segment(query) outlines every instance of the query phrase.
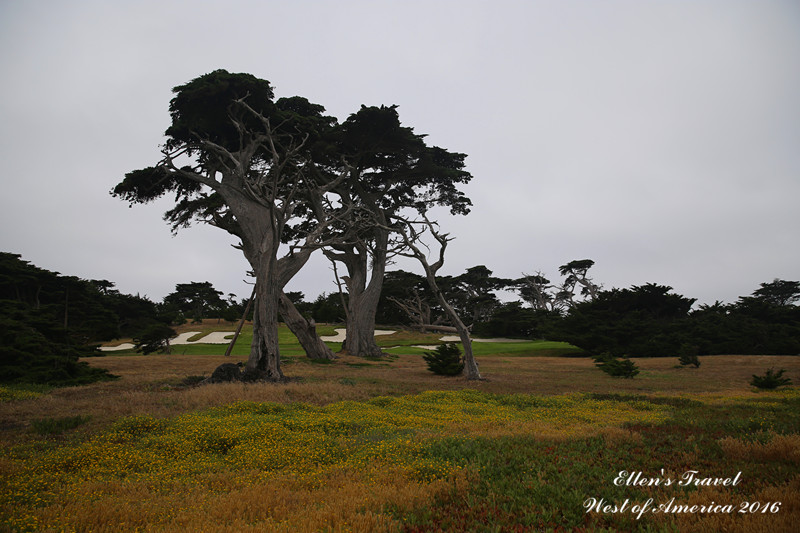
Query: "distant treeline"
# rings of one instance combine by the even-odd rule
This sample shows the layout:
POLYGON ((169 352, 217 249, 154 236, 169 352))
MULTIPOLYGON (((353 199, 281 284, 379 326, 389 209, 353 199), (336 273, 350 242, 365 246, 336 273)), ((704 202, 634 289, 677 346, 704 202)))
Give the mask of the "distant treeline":
POLYGON ((66 385, 86 383, 109 376, 104 372, 77 361, 79 357, 93 354, 96 350, 90 344, 95 341, 112 339, 131 326, 129 321, 142 314, 141 306, 147 306, 146 301, 133 297, 111 293, 108 283, 89 281, 38 268, 21 259, 19 255, 0 253, 0 380, 5 383, 26 382, 66 385))
POLYGON ((143 338, 155 331, 163 336, 175 333, 168 325, 177 317, 177 312, 142 297, 123 294, 114 289, 114 283, 106 280, 87 280, 72 276, 66 276, 34 266, 15 254, 0 252, 0 383, 34 383, 58 386, 83 384, 112 377, 104 370, 93 368, 83 362, 78 362, 80 357, 103 355, 95 347, 101 342, 119 338, 143 338))
MULTIPOLYGON (((446 297, 472 329, 474 336, 529 338, 566 341, 593 355, 607 354, 615 356, 647 357, 724 354, 800 354, 800 282, 779 280, 763 283, 750 295, 740 297, 736 303, 693 306, 697 300, 674 293, 671 287, 652 283, 628 288, 604 290, 587 276, 593 260, 577 260, 560 267, 559 271, 564 277, 560 284, 552 283, 540 274, 526 275, 518 279, 505 279, 494 277, 491 270, 482 265, 467 269, 462 275, 440 277, 438 283, 446 297), (502 303, 496 293, 501 290, 515 292, 522 300, 502 303)), ((385 276, 376 323, 421 328, 430 324, 447 324, 444 313, 439 308, 423 276, 403 271, 389 271, 385 276)), ((323 294, 313 302, 303 302, 301 293, 291 293, 297 308, 321 322, 340 322, 344 320, 342 301, 347 295, 323 294)))
MULTIPOLYGON (((670 287, 653 284, 604 291, 587 276, 592 260, 577 260, 558 268, 564 279, 555 285, 539 273, 515 279, 496 278, 485 265, 474 266, 458 276, 437 277, 438 285, 475 336, 510 337, 567 341, 591 355, 642 357, 724 354, 800 354, 800 282, 780 280, 764 283, 752 293, 731 304, 719 303, 692 308, 696 300, 675 294, 670 287), (514 291, 522 300, 501 303, 497 291, 514 291)), ((171 325, 211 318, 239 320, 249 302, 230 293, 226 298, 208 282, 177 283, 175 291, 159 302, 118 292, 108 280, 86 280, 41 269, 10 253, 0 253, 0 383, 30 382, 57 385, 79 384, 110 377, 106 372, 79 362, 79 357, 102 355, 95 346, 100 342, 130 337, 144 353, 169 346, 165 340, 176 334, 171 325)), ((424 277, 400 270, 386 272, 376 318, 378 324, 422 329, 448 324, 424 277)), ((347 291, 319 295, 313 302, 306 302, 302 292, 286 293, 300 313, 318 322, 341 323, 346 319, 347 291)))
POLYGON ((569 342, 591 354, 634 357, 648 357, 731 354, 800 355, 800 308, 795 305, 773 301, 760 295, 742 297, 733 304, 717 303, 692 309, 693 299, 673 293, 671 287, 654 284, 647 284, 626 289, 601 290, 595 299, 578 303, 567 312, 523 309, 518 302, 502 305, 494 312, 490 321, 476 325, 475 333, 517 335, 569 342))
MULTIPOLYGON (((472 333, 477 336, 530 338, 569 342, 590 354, 636 357, 727 354, 800 354, 800 308, 796 304, 800 298, 800 282, 775 279, 760 285, 751 295, 740 297, 737 302, 728 304, 719 302, 694 308, 696 300, 674 293, 671 287, 651 283, 624 289, 603 290, 586 275, 593 261, 583 260, 569 263, 559 268, 565 278, 561 284, 553 284, 540 274, 513 280, 494 278, 485 266, 473 267, 460 276, 444 278, 442 283, 448 298, 463 316, 471 319, 472 333), (495 293, 499 289, 515 291, 523 300, 501 303, 495 293)), ((436 308, 434 299, 427 293, 423 277, 405 272, 390 272, 384 285, 385 302, 380 308, 387 323, 420 324, 416 319, 422 311, 430 317, 444 316, 436 308), (403 315, 401 309, 413 309, 419 311, 403 315), (403 304, 391 306, 391 301, 403 304)))

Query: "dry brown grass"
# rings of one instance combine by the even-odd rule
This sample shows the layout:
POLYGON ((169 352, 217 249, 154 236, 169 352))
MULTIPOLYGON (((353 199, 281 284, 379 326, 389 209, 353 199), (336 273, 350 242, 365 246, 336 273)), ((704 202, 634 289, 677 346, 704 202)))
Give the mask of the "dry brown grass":
POLYGON ((630 380, 610 377, 596 369, 591 359, 546 357, 486 357, 478 359, 484 381, 469 381, 461 377, 441 377, 430 373, 420 355, 401 355, 385 361, 368 361, 354 356, 342 356, 331 364, 314 364, 304 359, 283 366, 286 375, 299 380, 284 384, 259 383, 251 384, 234 383, 194 387, 180 386, 187 376, 208 375, 220 364, 239 360, 218 355, 160 355, 126 356, 115 355, 85 359, 90 365, 105 368, 121 379, 78 387, 57 389, 44 396, 28 400, 0 403, 0 439, 6 442, 24 436, 33 419, 89 415, 93 418, 83 429, 93 431, 122 416, 141 414, 165 417, 240 400, 286 402, 301 402, 324 405, 341 400, 364 400, 375 396, 412 394, 427 390, 456 390, 469 388, 492 393, 527 393, 551 395, 575 392, 679 395, 689 394, 759 397, 749 384, 751 374, 760 374, 770 367, 787 368, 787 374, 800 383, 800 357, 782 356, 724 356, 702 357, 699 369, 676 368, 675 358, 637 359, 641 374, 630 380))
POLYGON ((614 426, 608 426, 599 429, 598 433, 603 439, 607 446, 613 446, 621 443, 628 442, 640 443, 642 440, 642 436, 638 432, 614 426))
POLYGON ((125 531, 202 532, 263 532, 308 533, 321 531, 340 532, 392 532, 401 530, 401 524, 384 513, 383 506, 389 501, 399 509, 411 509, 427 501, 448 487, 465 485, 464 472, 449 481, 418 483, 388 469, 378 477, 365 481, 361 473, 342 471, 330 476, 322 486, 310 486, 290 477, 274 477, 259 483, 252 483, 259 473, 242 472, 238 480, 227 474, 218 474, 204 478, 199 486, 159 487, 130 481, 98 484, 87 481, 78 493, 66 502, 43 509, 38 515, 39 524, 67 524, 78 531, 117 532, 122 527, 125 531), (98 505, 85 495, 102 494, 104 505, 98 505))
POLYGON ((788 435, 783 435, 772 433, 767 443, 755 442, 747 442, 736 438, 728 437, 718 440, 720 446, 729 457, 736 459, 745 459, 756 462, 787 462, 800 464, 800 435, 796 434, 788 435))
POLYGON ((721 488, 705 487, 690 494, 684 504, 689 505, 707 505, 711 502, 733 505, 733 513, 684 513, 675 515, 679 531, 698 533, 794 533, 798 531, 798 519, 800 515, 800 477, 794 477, 784 485, 763 487, 754 492, 752 497, 747 498, 737 497, 728 490, 721 488), (780 501, 780 510, 776 513, 758 511, 745 513, 739 512, 742 504, 758 502, 762 505, 780 501))
MULTIPOLYGON (((179 334, 191 331, 201 331, 205 332, 220 331, 234 331, 238 322, 233 320, 233 322, 215 318, 213 319, 204 319, 200 322, 193 322, 189 319, 183 324, 173 327, 179 334)), ((245 322, 249 325, 252 325, 252 322, 245 322)))
MULTIPOLYGON (((492 393, 527 393, 550 395, 578 392, 641 394, 758 397, 749 384, 750 377, 771 367, 786 368, 789 376, 800 382, 800 357, 760 356, 703 356, 700 369, 676 368, 676 358, 636 360, 642 373, 633 380, 611 378, 596 369, 590 358, 486 357, 478 359, 485 379, 478 382, 432 375, 419 355, 402 355, 382 361, 369 361, 346 355, 330 364, 314 364, 302 358, 283 367, 286 374, 297 379, 284 384, 263 383, 186 386, 181 383, 189 376, 209 375, 218 364, 239 360, 218 355, 170 355, 126 356, 112 355, 87 360, 90 365, 108 369, 121 379, 79 387, 58 389, 38 398, 0 403, 0 445, 7 446, 36 437, 29 430, 34 419, 90 415, 91 421, 73 432, 69 438, 100 431, 120 417, 143 414, 167 417, 242 400, 325 405, 342 400, 365 400, 376 396, 412 394, 427 390, 475 389, 492 393)), ((366 479, 361 472, 339 471, 319 487, 290 477, 272 478, 256 484, 249 472, 211 474, 198 485, 160 486, 132 480, 98 484, 88 479, 78 492, 37 513, 41 524, 68 524, 80 531, 138 530, 147 531, 399 531, 403 525, 385 514, 386 501, 401 509, 418 507, 453 485, 466 487, 464 471, 448 482, 421 483, 388 470, 377 477, 366 479), (108 505, 96 506, 91 495, 102 492, 108 505)), ((754 488, 752 500, 783 502, 778 515, 686 515, 678 517, 681 531, 792 531, 800 510, 800 477, 785 486, 754 488)), ((602 437, 608 447, 642 440, 640 433, 614 425, 581 425, 566 431, 548 424, 532 421, 519 423, 514 431, 556 440, 594 435, 602 437)), ((797 461, 800 456, 800 435, 775 436, 763 444, 721 438, 720 445, 729 457, 773 461, 797 461)), ((728 502, 733 494, 728 490, 703 489, 691 495, 686 503, 728 502)), ((470 428, 488 437, 510 435, 506 427, 489 424, 470 428)), ((15 462, 0 458, 0 474, 14 476, 15 462)), ((686 457, 684 464, 696 464, 700 457, 686 457)))

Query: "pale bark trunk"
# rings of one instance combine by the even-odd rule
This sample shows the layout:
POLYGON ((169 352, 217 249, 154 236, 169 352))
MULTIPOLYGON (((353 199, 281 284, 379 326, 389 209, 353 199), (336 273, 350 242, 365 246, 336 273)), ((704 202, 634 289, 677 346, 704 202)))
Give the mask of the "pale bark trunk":
POLYGON ((260 379, 276 381, 285 379, 281 369, 278 328, 278 305, 283 286, 279 277, 279 264, 277 253, 279 245, 280 225, 275 219, 265 217, 260 208, 248 218, 240 217, 250 224, 241 224, 249 238, 243 241, 243 250, 251 266, 256 278, 253 301, 253 337, 250 352, 245 371, 248 379, 260 379), (256 222, 265 218, 271 222, 266 230, 256 222))
POLYGON ((255 378, 277 381, 285 379, 280 364, 280 357, 277 322, 277 314, 279 299, 281 293, 276 276, 271 276, 269 271, 257 271, 256 294, 254 301, 253 336, 250 353, 246 368, 255 378))
POLYGON ((231 341, 229 344, 225 354, 226 357, 230 356, 234 346, 241 332, 243 326, 249 313, 253 300, 256 295, 256 290, 255 285, 251 295, 246 306, 242 317, 238 323, 235 332, 231 341))
POLYGON ((279 271, 279 281, 280 295, 278 303, 280 312, 287 326, 295 335, 309 358, 331 360, 336 357, 316 332, 315 323, 307 320, 299 313, 289 298, 284 294, 283 289, 289 281, 307 262, 313 250, 309 247, 289 254, 278 261, 279 271))
POLYGON ((413 290, 413 298, 409 298, 402 300, 391 297, 387 299, 392 302, 407 315, 412 323, 412 328, 416 328, 423 331, 430 326, 431 318, 431 310, 429 305, 424 302, 416 290, 413 290))
POLYGON ((438 260, 433 264, 429 263, 425 255, 415 243, 419 239, 420 233, 414 229, 413 223, 408 224, 408 230, 411 234, 404 232, 403 235, 406 245, 412 251, 412 255, 420 262, 424 269, 428 283, 437 300, 457 330, 464 350, 464 362, 468 380, 482 380, 472 349, 472 342, 469 334, 469 330, 461 320, 455 310, 446 300, 436 281, 436 273, 444 265, 445 251, 449 240, 446 234, 442 235, 435 230, 434 224, 425 218, 427 228, 440 245, 438 260))
POLYGON ((431 271, 430 267, 423 263, 429 284, 435 295, 439 303, 454 326, 460 338, 464 351, 464 361, 467 380, 481 380, 480 372, 472 350, 472 342, 470 337, 469 330, 452 307, 447 301, 438 286, 435 279, 435 273, 431 271))
POLYGON ((376 240, 374 251, 371 257, 372 262, 369 283, 367 283, 368 263, 371 256, 365 247, 359 247, 358 251, 349 250, 339 255, 348 270, 348 277, 344 278, 348 293, 347 310, 347 334, 342 348, 347 354, 365 357, 379 357, 385 355, 375 340, 375 319, 385 274, 388 236, 388 231, 375 229, 376 240))
POLYGON ((336 358, 333 352, 317 334, 313 320, 309 321, 301 315, 288 297, 282 292, 279 300, 280 308, 280 312, 289 329, 294 333, 309 358, 317 360, 332 360, 336 358))
MULTIPOLYGON (((283 288, 307 261, 312 252, 310 248, 290 253, 278 260, 277 255, 282 225, 279 221, 272 220, 269 231, 258 234, 258 230, 252 231, 258 238, 243 239, 243 250, 256 276, 253 322, 253 340, 250 354, 246 367, 247 371, 256 378, 278 381, 285 379, 281 369, 278 330, 278 316, 283 288)), ((257 216, 247 220, 258 220, 257 216)))
POLYGON ((588 280, 584 276, 584 278, 577 280, 585 289, 588 293, 590 301, 593 301, 597 299, 598 286, 588 280))
POLYGON ((363 304, 359 306, 352 307, 349 314, 351 320, 347 323, 346 334, 346 338, 343 344, 343 351, 351 355, 355 355, 365 357, 379 357, 385 355, 375 341, 375 325, 376 307, 370 304, 363 304))

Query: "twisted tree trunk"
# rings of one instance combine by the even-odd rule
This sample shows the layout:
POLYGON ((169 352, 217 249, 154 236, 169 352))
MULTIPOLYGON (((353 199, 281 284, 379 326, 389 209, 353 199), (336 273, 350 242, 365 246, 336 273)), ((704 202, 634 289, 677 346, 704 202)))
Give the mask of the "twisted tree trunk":
POLYGON ((403 254, 417 259, 424 269, 428 283, 437 300, 454 326, 458 334, 464 350, 464 361, 468 380, 482 380, 472 349, 472 343, 469 333, 469 329, 460 318, 453 307, 449 303, 440 289, 436 280, 436 274, 444 264, 446 246, 451 239, 445 234, 440 234, 436 229, 435 224, 424 218, 424 230, 419 231, 414 228, 414 222, 401 219, 397 219, 403 226, 402 235, 406 245, 411 252, 407 254, 403 254), (428 231, 440 245, 438 260, 432 264, 428 262, 426 254, 422 252, 418 245, 422 231, 428 231))
POLYGON ((423 265, 426 271, 426 276, 431 287, 439 303, 454 326, 458 334, 464 350, 464 355, 463 357, 467 379, 474 380, 481 380, 480 372, 472 350, 472 342, 470 336, 468 327, 462 321, 454 309, 445 298, 435 279, 435 272, 438 268, 434 270, 425 262, 423 265))
POLYGON ((280 363, 280 353, 277 323, 278 319, 278 307, 281 293, 276 276, 269 276, 269 271, 265 272, 257 272, 256 281, 256 295, 254 300, 253 337, 250 354, 246 366, 247 373, 252 375, 254 379, 263 379, 279 381, 284 379, 280 363))
POLYGON ((298 339, 307 356, 311 359, 320 360, 332 360, 336 358, 335 354, 322 340, 317 333, 313 319, 309 321, 301 315, 286 294, 282 292, 279 301, 279 309, 282 317, 287 326, 298 339))
POLYGON ((346 326, 346 338, 342 346, 343 351, 352 355, 367 357, 378 357, 385 355, 375 341, 375 319, 377 312, 377 306, 380 295, 381 287, 380 283, 371 282, 366 288, 357 286, 348 282, 348 320, 346 326))
POLYGON ((342 350, 351 355, 366 357, 379 357, 385 355, 375 340, 375 321, 382 288, 386 265, 388 236, 388 231, 376 227, 374 231, 375 236, 374 247, 371 251, 363 243, 344 249, 339 253, 327 252, 329 259, 343 262, 349 275, 343 277, 347 290, 347 331, 342 350))
POLYGON ((232 339, 228 346, 224 355, 227 357, 230 356, 233 349, 248 315, 253 302, 253 300, 256 294, 255 285, 253 290, 239 322, 238 323, 232 339))

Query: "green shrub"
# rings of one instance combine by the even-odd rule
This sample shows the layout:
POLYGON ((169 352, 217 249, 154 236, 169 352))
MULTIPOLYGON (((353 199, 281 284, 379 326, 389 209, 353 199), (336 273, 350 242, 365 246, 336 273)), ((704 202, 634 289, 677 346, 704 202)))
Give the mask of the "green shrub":
POLYGON ((46 385, 26 384, 19 384, 15 385, 2 386, 0 384, 0 403, 5 402, 33 399, 43 395, 51 391, 52 387, 46 385))
POLYGON ((446 343, 437 347, 435 351, 431 352, 425 352, 423 359, 427 362, 429 370, 438 375, 445 375, 452 376, 461 374, 464 368, 464 364, 461 358, 461 351, 455 343, 446 343))
POLYGON ((149 326, 139 335, 134 338, 134 344, 137 352, 141 352, 146 355, 156 352, 161 352, 170 353, 170 347, 169 340, 173 337, 177 335, 177 332, 164 323, 154 323, 149 326))
POLYGON ((684 354, 679 357, 679 363, 683 366, 687 366, 692 365, 696 368, 700 366, 700 362, 698 356, 694 354, 684 354))
POLYGON ((791 379, 782 377, 786 369, 780 369, 777 373, 773 373, 773 369, 771 368, 762 376, 753 375, 750 384, 760 389, 775 389, 779 387, 791 385, 791 379))
POLYGON ((698 356, 699 349, 698 346, 687 343, 683 343, 680 347, 678 354, 679 362, 681 366, 687 366, 692 365, 696 368, 699 368, 700 364, 698 356))
POLYGON ((191 375, 186 377, 181 381, 179 385, 186 387, 191 387, 199 385, 206 380, 208 376, 202 375, 191 375))
POLYGON ((134 415, 117 420, 111 427, 111 430, 118 435, 124 440, 131 438, 139 438, 154 432, 163 430, 167 425, 167 421, 163 419, 159 419, 149 415, 134 415))
POLYGON ((611 354, 604 353, 604 354, 594 357, 595 363, 602 371, 614 377, 632 378, 640 372, 634 362, 626 358, 622 359, 609 355, 611 354))
POLYGON ((48 418, 31 421, 33 432, 43 435, 56 435, 77 427, 89 421, 92 417, 77 415, 79 416, 56 418, 48 418))

